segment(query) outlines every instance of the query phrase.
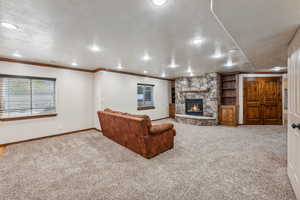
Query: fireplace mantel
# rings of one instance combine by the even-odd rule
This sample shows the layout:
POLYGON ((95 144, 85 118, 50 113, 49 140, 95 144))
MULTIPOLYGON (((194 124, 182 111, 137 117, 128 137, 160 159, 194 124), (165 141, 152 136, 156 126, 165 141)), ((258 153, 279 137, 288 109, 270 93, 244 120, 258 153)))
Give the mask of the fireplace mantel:
POLYGON ((209 91, 209 89, 205 89, 207 90, 191 90, 179 91, 179 93, 208 93, 209 91))

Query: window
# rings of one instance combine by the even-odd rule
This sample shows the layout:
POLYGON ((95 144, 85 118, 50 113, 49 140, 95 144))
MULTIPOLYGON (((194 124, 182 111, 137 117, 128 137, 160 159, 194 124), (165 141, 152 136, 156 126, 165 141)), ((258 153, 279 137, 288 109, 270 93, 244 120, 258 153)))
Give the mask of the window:
POLYGON ((138 84, 137 89, 137 96, 138 106, 138 110, 152 109, 156 108, 154 106, 153 95, 154 89, 154 85, 144 84, 138 84))
POLYGON ((10 118, 14 118, 30 116, 47 115, 56 113, 55 98, 55 79, 46 78, 24 77, 20 76, 4 75, 0 75, 0 119, 10 118))

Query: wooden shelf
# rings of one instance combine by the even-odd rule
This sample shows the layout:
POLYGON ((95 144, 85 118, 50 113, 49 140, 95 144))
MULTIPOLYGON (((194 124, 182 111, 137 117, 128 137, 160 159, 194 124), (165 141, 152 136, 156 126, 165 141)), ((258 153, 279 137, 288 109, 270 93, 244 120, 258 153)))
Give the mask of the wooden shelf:
POLYGON ((233 96, 227 95, 229 96, 224 96, 221 98, 236 98, 236 96, 232 95, 233 96))
POLYGON ((235 79, 230 79, 226 80, 222 80, 222 82, 232 82, 237 80, 235 79))
POLYGON ((209 89, 205 90, 193 90, 183 91, 178 92, 180 93, 205 93, 209 92, 209 89))
POLYGON ((236 88, 222 88, 222 90, 236 90, 236 88))

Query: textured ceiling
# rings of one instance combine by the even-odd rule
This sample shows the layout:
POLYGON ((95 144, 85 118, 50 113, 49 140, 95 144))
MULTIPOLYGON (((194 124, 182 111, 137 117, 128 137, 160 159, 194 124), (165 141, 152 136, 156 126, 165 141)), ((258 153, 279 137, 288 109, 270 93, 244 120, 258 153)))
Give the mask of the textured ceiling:
POLYGON ((267 70, 275 66, 287 66, 287 50, 289 41, 291 40, 300 24, 300 0, 243 0, 228 0, 224 1, 220 0, 216 0, 215 10, 223 24, 235 39, 244 51, 251 63, 253 63, 257 70, 267 70))
MULTIPOLYGON (((0 21, 8 22, 18 26, 19 30, 11 30, 0 27, 0 57, 12 57, 13 53, 17 52, 23 56, 21 59, 70 66, 73 61, 78 62, 78 68, 94 69, 101 68, 117 69, 118 63, 122 63, 124 71, 139 73, 147 71, 149 75, 161 76, 164 72, 170 78, 188 75, 187 70, 189 62, 195 75, 207 72, 217 71, 254 70, 244 63, 248 60, 239 51, 233 55, 233 61, 240 64, 229 68, 224 66, 228 57, 217 59, 211 58, 216 48, 220 48, 222 52, 228 55, 229 50, 237 48, 234 43, 217 22, 211 12, 209 0, 170 0, 165 7, 154 7, 150 0, 91 0, 87 1, 77 0, 32 0, 28 1, 12 0, 0 0, 0 21), (205 40, 202 45, 197 47, 191 44, 191 40, 196 37, 200 37, 205 40), (102 52, 91 52, 89 48, 94 43, 102 48, 102 52), (153 59, 145 63, 141 58, 147 52, 153 59), (168 66, 173 58, 178 67, 173 69, 168 66)), ((217 14, 244 51, 257 70, 286 64, 286 47, 299 21, 299 0, 274 0, 270 1, 254 0, 222 0, 216 0, 215 5, 217 14)))

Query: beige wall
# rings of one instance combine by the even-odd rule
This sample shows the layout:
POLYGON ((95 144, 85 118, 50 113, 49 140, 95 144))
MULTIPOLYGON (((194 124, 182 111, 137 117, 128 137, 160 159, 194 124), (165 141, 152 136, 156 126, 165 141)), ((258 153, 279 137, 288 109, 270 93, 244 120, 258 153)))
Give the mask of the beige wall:
POLYGON ((96 115, 96 111, 106 108, 132 113, 145 114, 149 115, 151 119, 157 119, 169 117, 170 81, 144 77, 107 72, 90 73, 59 69, 34 66, 14 63, 0 62, 0 73, 5 74, 56 78, 56 99, 57 117, 40 119, 35 119, 6 122, 0 122, 0 144, 4 144, 48 136, 71 131, 92 128, 96 127, 100 128, 99 122, 96 115), (137 111, 137 83, 155 84, 154 97, 155 109, 142 111, 137 111))
MULTIPOLYGON (((145 77, 136 76, 116 73, 110 72, 100 71, 95 74, 94 86, 95 94, 95 111, 100 110, 107 108, 124 112, 139 114, 144 114, 149 115, 152 120, 168 117, 169 115, 170 84, 170 81, 163 80, 145 77), (140 83, 151 84, 155 85, 154 90, 154 103, 155 109, 140 111, 137 110, 137 84, 140 83)), ((95 115, 95 127, 100 128, 98 120, 95 115)))
POLYGON ((92 106, 94 101, 93 90, 93 83, 94 75, 90 73, 42 67, 14 63, 0 62, 0 73, 5 74, 44 77, 56 78, 56 99, 57 117, 50 118, 25 120, 6 122, 0 122, 0 144, 4 144, 36 138, 53 135, 61 133, 90 128, 94 128, 93 117, 93 113, 94 111, 92 106))

